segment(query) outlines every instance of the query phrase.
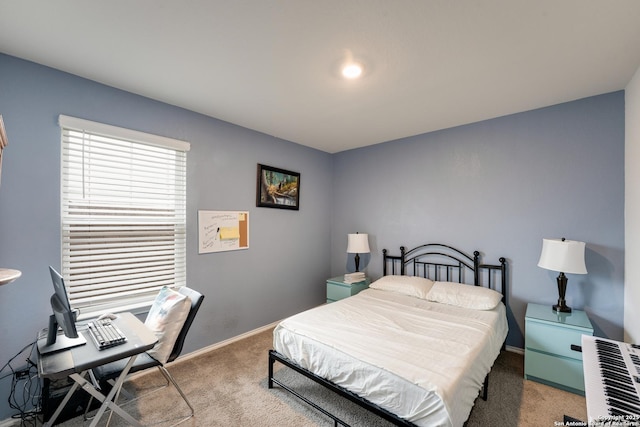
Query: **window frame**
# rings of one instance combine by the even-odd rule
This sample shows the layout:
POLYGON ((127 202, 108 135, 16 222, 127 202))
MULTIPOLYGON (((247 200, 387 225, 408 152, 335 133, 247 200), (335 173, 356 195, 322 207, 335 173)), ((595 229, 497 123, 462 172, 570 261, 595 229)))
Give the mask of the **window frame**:
POLYGON ((149 307, 161 287, 165 285, 177 288, 186 285, 186 187, 188 142, 62 115, 60 115, 61 143, 60 201, 61 205, 61 270, 72 306, 80 310, 80 319, 91 317, 107 312, 130 311, 137 312, 149 307))

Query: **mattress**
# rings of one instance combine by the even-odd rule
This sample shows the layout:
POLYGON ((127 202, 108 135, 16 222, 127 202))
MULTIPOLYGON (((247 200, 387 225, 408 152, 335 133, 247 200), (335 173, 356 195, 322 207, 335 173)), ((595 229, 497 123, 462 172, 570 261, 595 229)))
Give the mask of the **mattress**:
POLYGON ((414 297, 376 289, 368 289, 355 296, 309 310, 286 319, 279 323, 274 331, 274 349, 285 357, 312 372, 419 426, 462 426, 467 419, 484 381, 500 351, 508 330, 505 306, 501 303, 493 310, 477 310, 433 302, 414 297))

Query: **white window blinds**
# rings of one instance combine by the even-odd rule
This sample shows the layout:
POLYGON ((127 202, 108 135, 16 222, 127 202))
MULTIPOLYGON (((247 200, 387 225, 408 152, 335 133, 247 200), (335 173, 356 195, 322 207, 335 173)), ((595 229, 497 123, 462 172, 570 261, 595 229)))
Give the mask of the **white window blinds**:
POLYGON ((151 303, 162 286, 184 286, 186 282, 186 153, 190 145, 185 142, 64 116, 59 117, 62 134, 61 201, 62 235, 62 274, 67 285, 71 305, 81 310, 81 316, 108 311, 131 310, 151 303))

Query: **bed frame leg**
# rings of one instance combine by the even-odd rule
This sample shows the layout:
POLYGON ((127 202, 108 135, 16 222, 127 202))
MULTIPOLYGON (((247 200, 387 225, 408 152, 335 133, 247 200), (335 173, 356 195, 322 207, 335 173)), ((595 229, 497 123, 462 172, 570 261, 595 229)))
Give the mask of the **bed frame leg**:
POLYGON ((269 357, 268 378, 268 389, 272 389, 273 387, 273 376, 274 366, 275 360, 270 351, 269 353, 269 357))
POLYGON ((489 374, 487 374, 487 376, 485 378, 483 388, 483 395, 482 397, 484 401, 487 401, 488 397, 488 390, 489 374))

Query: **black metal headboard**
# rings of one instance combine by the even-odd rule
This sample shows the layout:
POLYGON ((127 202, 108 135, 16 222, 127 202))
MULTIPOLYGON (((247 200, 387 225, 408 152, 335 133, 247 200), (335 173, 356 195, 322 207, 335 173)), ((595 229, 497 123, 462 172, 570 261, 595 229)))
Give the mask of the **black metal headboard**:
POLYGON ((443 281, 465 283, 481 286, 486 282, 486 287, 502 293, 505 304, 507 292, 506 283, 506 261, 504 257, 499 258, 499 264, 485 264, 480 262, 480 251, 474 251, 473 256, 447 245, 435 243, 421 245, 406 252, 404 245, 400 249, 400 255, 389 255, 387 249, 383 249, 383 275, 405 275, 425 277, 435 281, 443 281), (500 289, 497 289, 498 280, 494 279, 498 273, 500 277, 500 289), (474 275, 471 284, 468 275, 474 275))

